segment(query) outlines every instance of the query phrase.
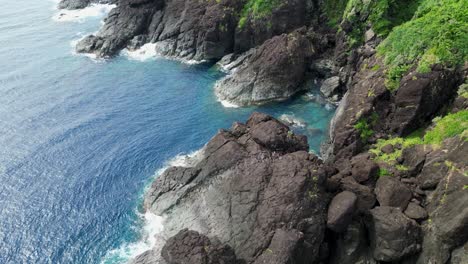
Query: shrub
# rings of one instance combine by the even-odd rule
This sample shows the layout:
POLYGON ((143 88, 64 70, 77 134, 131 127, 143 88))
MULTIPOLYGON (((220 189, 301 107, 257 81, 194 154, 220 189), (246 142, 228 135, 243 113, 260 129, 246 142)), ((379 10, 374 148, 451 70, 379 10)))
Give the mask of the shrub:
POLYGON ((421 3, 412 20, 394 28, 383 42, 378 47, 378 53, 384 57, 384 63, 388 67, 387 74, 387 87, 392 90, 398 87, 399 81, 404 74, 410 69, 414 67, 419 72, 427 72, 431 70, 431 66, 435 64, 440 64, 450 67, 461 65, 468 59, 468 20, 468 1, 464 0, 421 0, 421 3))

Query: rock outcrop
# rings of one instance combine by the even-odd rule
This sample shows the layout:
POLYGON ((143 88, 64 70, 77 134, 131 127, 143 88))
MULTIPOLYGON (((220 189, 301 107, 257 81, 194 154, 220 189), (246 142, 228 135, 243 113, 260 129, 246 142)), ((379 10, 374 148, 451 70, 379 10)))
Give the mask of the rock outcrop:
POLYGON ((219 100, 228 101, 234 104, 241 105, 255 104, 275 100, 284 100, 300 91, 306 89, 303 85, 306 77, 306 70, 308 61, 314 53, 314 46, 312 33, 308 33, 304 27, 289 34, 283 34, 268 40, 258 47, 249 52, 248 58, 244 59, 241 65, 231 70, 229 75, 215 84, 215 92, 219 100))
MULTIPOLYGON (((326 228, 326 212, 328 197, 324 190, 325 173, 320 170, 321 162, 316 156, 308 153, 307 138, 292 133, 287 126, 267 115, 254 113, 245 124, 235 123, 231 129, 220 131, 206 146, 203 151, 203 158, 192 167, 173 167, 168 169, 154 182, 145 199, 145 208, 158 215, 166 215, 165 235, 171 236, 186 228, 196 231, 211 239, 216 239, 233 249, 237 257, 249 263, 265 263, 271 259, 270 254, 277 254, 276 263, 288 263, 289 259, 309 261, 318 259, 326 228)), ((160 254, 156 251, 145 255, 160 254)))

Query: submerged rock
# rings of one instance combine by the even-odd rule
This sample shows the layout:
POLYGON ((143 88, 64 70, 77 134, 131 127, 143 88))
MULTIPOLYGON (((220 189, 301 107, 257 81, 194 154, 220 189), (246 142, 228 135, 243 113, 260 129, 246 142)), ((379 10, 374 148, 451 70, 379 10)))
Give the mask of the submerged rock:
MULTIPOLYGON (((163 236, 170 237, 187 228, 198 232, 211 239, 215 238, 235 251, 237 257, 251 263, 264 263, 270 259, 268 249, 273 250, 278 256, 275 263, 288 263, 289 259, 301 258, 312 261, 318 257, 326 226, 326 210, 329 196, 323 191, 324 175, 319 169, 321 162, 316 156, 308 153, 307 138, 292 133, 286 125, 267 115, 254 113, 245 124, 235 123, 230 130, 221 130, 203 149, 203 158, 191 167, 169 168, 154 182, 145 199, 145 208, 153 213, 166 216, 163 236), (298 256, 295 252, 304 252, 298 256)), ((158 256, 158 248, 144 254, 146 256, 158 256)))

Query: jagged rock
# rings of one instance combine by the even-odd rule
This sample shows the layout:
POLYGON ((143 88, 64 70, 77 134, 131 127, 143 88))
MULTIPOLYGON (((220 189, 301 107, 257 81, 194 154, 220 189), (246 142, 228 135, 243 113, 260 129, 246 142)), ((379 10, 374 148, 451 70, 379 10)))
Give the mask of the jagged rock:
POLYGON ((295 229, 289 230, 281 229, 276 230, 270 243, 266 250, 255 260, 254 264, 279 264, 298 263, 302 263, 303 259, 303 253, 301 249, 304 238, 304 234, 295 229))
POLYGON ((357 209, 362 212, 364 212, 370 209, 374 206, 376 202, 376 198, 371 188, 367 186, 359 184, 353 177, 345 177, 341 182, 341 188, 348 191, 353 192, 357 197, 358 198, 357 203, 357 209))
POLYGON ((162 250, 162 256, 167 263, 168 264, 181 264, 185 263, 196 264, 216 264, 220 263, 229 264, 235 264, 239 263, 232 248, 228 246, 222 245, 217 241, 212 242, 209 238, 194 231, 185 229, 169 239, 168 240, 162 250))
MULTIPOLYGON (((304 137, 291 134, 285 125, 267 115, 254 113, 245 124, 235 123, 231 130, 222 130, 205 146, 199 159, 184 168, 175 168, 169 169, 156 179, 145 198, 145 208, 158 215, 166 215, 162 237, 170 237, 185 228, 199 232, 211 239, 216 237, 222 243, 232 247, 238 257, 252 263, 260 256, 256 253, 265 252, 276 232, 278 237, 283 226, 303 233, 303 243, 298 240, 296 248, 303 251, 302 257, 313 260, 318 258, 326 227, 326 211, 329 198, 324 191, 325 173, 320 169, 321 163, 317 157, 307 152, 308 148, 304 137)), ((154 249, 150 256, 158 256, 154 249)), ((290 240, 279 240, 279 244, 290 240)))
POLYGON ((345 230, 351 221, 354 212, 356 208, 357 197, 354 193, 347 191, 343 191, 335 196, 332 200, 328 209, 327 227, 336 232, 341 232, 345 230))
POLYGON ((410 189, 404 184, 390 176, 380 177, 376 184, 375 193, 378 201, 381 206, 386 206, 397 207, 401 209, 401 210, 405 210, 412 197, 412 193, 410 189))
POLYGON ((337 91, 340 87, 340 77, 336 76, 333 76, 323 81, 322 85, 320 86, 320 90, 323 95, 327 97, 331 97, 333 95, 337 93, 337 91))
POLYGON ((304 27, 289 34, 284 34, 271 38, 254 50, 249 52, 253 54, 247 59, 229 75, 215 84, 215 92, 218 98, 239 105, 257 104, 275 100, 284 100, 304 89, 302 85, 305 79, 306 67, 307 62, 314 52, 312 40, 304 27))
POLYGON ((351 173, 353 178, 360 183, 366 182, 370 179, 374 179, 377 175, 379 170, 379 166, 373 161, 371 159, 369 154, 365 153, 352 157, 351 162, 351 167, 352 165, 351 173))
POLYGON ((370 214, 369 221, 367 222, 373 255, 376 260, 387 262, 397 261, 405 257, 418 253, 421 249, 421 231, 419 226, 415 221, 408 218, 397 208, 384 206, 380 206, 370 210, 370 214))
POLYGON ((412 202, 410 203, 409 203, 405 211, 404 212, 409 218, 417 220, 422 220, 427 219, 428 215, 425 209, 418 205, 418 204, 412 202))

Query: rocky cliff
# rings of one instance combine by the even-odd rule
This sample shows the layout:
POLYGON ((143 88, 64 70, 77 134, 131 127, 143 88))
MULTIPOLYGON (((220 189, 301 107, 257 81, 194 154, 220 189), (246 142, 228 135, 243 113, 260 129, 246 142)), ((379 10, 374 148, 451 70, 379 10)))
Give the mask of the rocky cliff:
POLYGON ((168 239, 164 247, 158 247, 138 257, 134 263, 427 263, 436 264, 468 262, 468 189, 467 164, 468 118, 467 51, 468 3, 460 0, 386 0, 372 1, 350 0, 319 1, 309 0, 120 0, 99 32, 82 40, 77 46, 78 52, 91 52, 103 57, 112 56, 124 48, 134 49, 151 42, 161 55, 191 60, 215 61, 229 74, 215 85, 215 93, 221 99, 240 105, 258 104, 284 99, 308 89, 304 84, 311 79, 318 80, 322 94, 339 104, 320 158, 308 153, 306 138, 291 133, 287 126, 269 116, 255 112, 245 124, 235 123, 230 130, 220 131, 205 147, 200 159, 192 162, 190 166, 169 168, 153 184, 145 200, 145 209, 167 217, 163 237, 168 239))

